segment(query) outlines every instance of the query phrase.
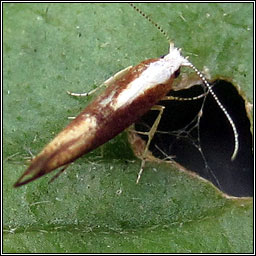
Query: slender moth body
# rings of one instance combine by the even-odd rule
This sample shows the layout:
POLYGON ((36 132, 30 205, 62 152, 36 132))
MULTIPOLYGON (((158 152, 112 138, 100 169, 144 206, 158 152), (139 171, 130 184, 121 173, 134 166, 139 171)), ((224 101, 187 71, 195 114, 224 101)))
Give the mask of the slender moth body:
MULTIPOLYGON (((227 117, 234 131, 236 145, 234 154, 235 156, 238 146, 238 137, 234 123, 222 105, 201 73, 185 58, 181 54, 179 49, 175 48, 173 43, 170 43, 169 53, 162 58, 159 58, 146 60, 134 67, 129 67, 119 72, 104 83, 108 88, 92 102, 63 130, 33 159, 29 167, 13 186, 17 187, 23 185, 40 177, 60 167, 64 168, 81 156, 93 150, 113 138, 136 121, 147 112, 171 90, 173 81, 178 74, 181 67, 186 66, 193 68, 203 81, 227 117)), ((138 178, 140 177, 144 165, 143 161, 142 165, 138 178)), ((160 112, 164 109, 157 108, 160 112)), ((152 21, 145 15, 143 15, 150 21, 152 21)), ((155 130, 158 127, 156 123, 155 130)), ((139 10, 142 15, 143 13, 139 10)))
POLYGON ((179 50, 171 43, 169 53, 165 57, 156 59, 150 59, 142 62, 136 66, 130 68, 119 75, 110 80, 109 85, 104 92, 100 95, 91 103, 61 132, 47 145, 37 157, 33 159, 29 167, 26 171, 15 184, 15 187, 23 185, 55 169, 70 163, 82 155, 98 147, 114 137, 136 121, 167 94, 171 89, 172 83, 176 76, 176 72, 182 66, 189 66, 190 64, 186 58, 182 57, 179 50))

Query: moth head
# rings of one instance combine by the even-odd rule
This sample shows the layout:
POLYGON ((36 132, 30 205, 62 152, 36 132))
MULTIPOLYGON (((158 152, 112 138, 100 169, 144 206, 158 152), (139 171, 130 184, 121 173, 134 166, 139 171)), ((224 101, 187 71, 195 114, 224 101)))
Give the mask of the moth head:
POLYGON ((173 64, 173 66, 176 66, 178 70, 181 66, 191 66, 191 64, 188 60, 187 58, 183 57, 181 53, 181 49, 175 47, 173 42, 170 42, 169 49, 169 53, 166 55, 165 55, 163 59, 173 64))

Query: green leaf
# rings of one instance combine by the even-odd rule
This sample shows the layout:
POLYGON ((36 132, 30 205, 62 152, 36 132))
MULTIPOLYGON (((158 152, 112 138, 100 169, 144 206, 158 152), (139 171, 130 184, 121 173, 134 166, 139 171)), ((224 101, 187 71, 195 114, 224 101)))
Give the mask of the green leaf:
MULTIPOLYGON (((226 198, 209 183, 174 168, 166 163, 148 163, 139 185, 135 183, 140 164, 139 160, 134 157, 124 133, 93 152, 79 159, 53 183, 49 184, 50 176, 42 178, 16 190, 11 186, 23 172, 27 164, 25 158, 30 156, 29 151, 36 155, 68 122, 67 117, 77 115, 89 101, 85 98, 72 98, 65 93, 66 89, 76 92, 89 91, 123 68, 149 58, 153 58, 168 53, 168 42, 150 23, 135 12, 126 4, 80 4, 38 3, 34 4, 4 3, 3 13, 4 47, 4 93, 3 190, 3 210, 4 238, 3 249, 5 253, 124 252, 162 252, 249 253, 253 251, 253 208, 251 199, 234 199, 226 198)), ((208 68, 212 77, 222 76, 232 78, 235 83, 241 87, 248 99, 252 102, 252 39, 253 4, 216 4, 137 4, 140 8, 165 29, 178 47, 182 47, 184 55, 190 55, 190 59, 199 69, 208 68)))

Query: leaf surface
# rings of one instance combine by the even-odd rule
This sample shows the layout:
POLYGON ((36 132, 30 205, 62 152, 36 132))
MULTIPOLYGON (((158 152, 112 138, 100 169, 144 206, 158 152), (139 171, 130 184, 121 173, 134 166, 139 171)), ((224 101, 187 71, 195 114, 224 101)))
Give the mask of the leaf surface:
MULTIPOLYGON (((128 252, 167 252, 250 253, 253 249, 253 214, 252 199, 226 199, 209 183, 176 169, 165 163, 148 163, 139 185, 134 184, 141 162, 134 157, 124 133, 120 135, 100 148, 76 161, 71 167, 52 184, 48 184, 51 175, 45 176, 34 182, 18 189, 13 189, 12 185, 26 168, 27 164, 25 158, 30 156, 29 152, 35 155, 68 123, 67 117, 77 115, 88 102, 87 98, 73 98, 67 95, 65 91, 83 92, 92 89, 120 70, 130 65, 135 65, 143 60, 167 54, 168 42, 151 24, 136 13, 126 4, 80 4, 40 3, 34 4, 4 3, 3 14, 4 52, 3 155, 3 212, 4 236, 3 250, 7 253, 31 253, 128 252)), ((170 4, 137 4, 140 8, 165 29, 178 47, 182 47, 184 55, 189 55, 191 60, 199 69, 208 68, 212 77, 222 76, 232 78, 244 91, 248 99, 252 102, 252 28, 253 5, 249 3, 241 4, 190 4, 170 4)))

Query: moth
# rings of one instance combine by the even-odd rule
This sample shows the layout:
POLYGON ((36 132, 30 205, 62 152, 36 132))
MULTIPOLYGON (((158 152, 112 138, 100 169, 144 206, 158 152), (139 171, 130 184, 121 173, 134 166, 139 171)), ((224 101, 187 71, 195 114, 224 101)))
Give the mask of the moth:
MULTIPOLYGON (((138 183, 145 165, 145 159, 150 143, 159 123, 164 107, 156 104, 161 100, 169 99, 165 96, 172 90, 172 85, 174 80, 179 74, 181 67, 189 67, 193 69, 213 96, 219 106, 226 116, 233 130, 235 141, 235 148, 232 157, 234 159, 238 150, 238 134, 235 125, 230 116, 213 91, 206 79, 198 69, 186 58, 182 56, 180 49, 176 48, 172 42, 170 42, 169 53, 161 58, 150 59, 143 61, 137 65, 128 67, 122 70, 104 82, 101 86, 106 86, 106 90, 93 101, 65 128, 32 160, 30 165, 24 173, 13 186, 17 187, 26 184, 56 169, 63 167, 57 175, 66 169, 68 165, 83 155, 95 149, 113 138, 131 125, 151 109, 160 111, 153 125, 148 133, 148 141, 146 145, 137 181, 138 183)), ((168 38, 166 32, 150 18, 135 6, 130 4, 139 13, 155 26, 168 38)), ((79 94, 69 93, 74 96, 83 96, 79 94)))

